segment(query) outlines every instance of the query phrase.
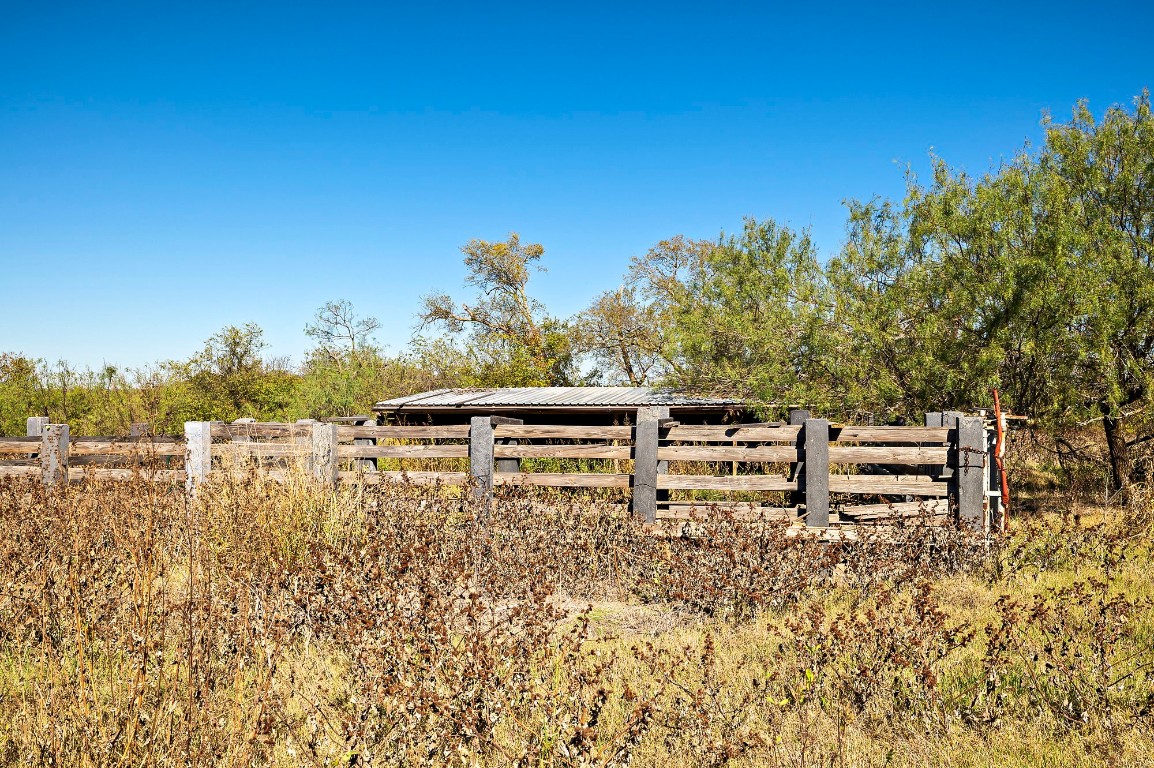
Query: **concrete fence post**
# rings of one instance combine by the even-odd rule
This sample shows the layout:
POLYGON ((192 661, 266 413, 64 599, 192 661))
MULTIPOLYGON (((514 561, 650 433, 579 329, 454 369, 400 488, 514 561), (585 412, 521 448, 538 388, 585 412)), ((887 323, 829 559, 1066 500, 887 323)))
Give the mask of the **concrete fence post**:
POLYGON ((67 483, 69 478, 69 426, 65 424, 46 424, 41 437, 40 457, 42 480, 46 486, 53 486, 62 483, 67 483))
POLYGON ((185 422, 184 430, 186 443, 185 471, 186 475, 186 490, 191 493, 195 493, 197 486, 208 479, 211 468, 211 447, 212 441, 211 422, 185 422))
POLYGON ((492 416, 475 416, 470 419, 469 442, 469 472, 473 480, 475 497, 487 505, 491 501, 494 477, 494 445, 492 416))
POLYGON ((985 517, 986 483, 985 465, 987 456, 983 418, 979 417, 960 417, 957 422, 957 467, 955 483, 959 521, 973 531, 987 532, 985 517))
POLYGON ((830 499, 829 494, 829 420, 808 418, 804 423, 800 437, 804 446, 804 463, 800 478, 805 502, 807 527, 824 528, 829 526, 830 499))
POLYGON ((43 435, 45 429, 48 425, 50 420, 48 416, 33 416, 26 419, 26 436, 31 437, 39 437, 43 435))
POLYGON ((312 427, 311 438, 312 449, 310 466, 313 476, 321 482, 335 486, 339 481, 338 432, 338 425, 333 423, 314 423, 312 427))

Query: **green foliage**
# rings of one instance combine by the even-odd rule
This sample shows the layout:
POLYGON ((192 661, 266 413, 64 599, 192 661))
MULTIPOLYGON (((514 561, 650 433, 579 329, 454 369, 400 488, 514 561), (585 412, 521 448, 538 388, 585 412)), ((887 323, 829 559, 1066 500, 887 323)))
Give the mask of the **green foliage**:
POLYGON ((796 232, 771 220, 761 221, 747 219, 742 233, 723 241, 688 267, 686 281, 672 290, 674 331, 670 334, 671 357, 677 361, 675 382, 699 390, 741 394, 772 402, 814 402, 826 400, 827 386, 820 374, 826 355, 827 334, 823 331, 828 303, 826 283, 817 252, 808 232, 796 232))
POLYGON ((462 248, 467 273, 465 284, 478 290, 474 302, 458 305, 446 294, 426 295, 419 317, 422 327, 441 326, 450 336, 446 343, 460 362, 465 385, 516 386, 566 385, 576 378, 575 354, 568 323, 548 315, 542 303, 528 294, 527 287, 533 269, 544 269, 537 265, 545 250, 540 244, 522 245, 516 232, 504 242, 471 241, 462 248))

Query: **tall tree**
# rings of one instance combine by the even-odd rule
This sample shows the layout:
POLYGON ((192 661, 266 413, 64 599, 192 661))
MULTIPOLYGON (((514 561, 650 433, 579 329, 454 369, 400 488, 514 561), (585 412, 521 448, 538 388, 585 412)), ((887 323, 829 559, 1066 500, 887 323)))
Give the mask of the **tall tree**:
POLYGON ((461 248, 467 273, 464 284, 477 290, 476 299, 459 305, 447 294, 432 294, 424 297, 419 319, 421 328, 438 327, 447 332, 451 338, 463 336, 472 362, 470 382, 477 385, 520 386, 570 384, 577 377, 571 333, 567 322, 550 316, 542 303, 529 294, 528 285, 532 272, 544 270, 538 263, 545 251, 541 244, 522 244, 517 233, 511 233, 505 242, 473 240, 461 248))

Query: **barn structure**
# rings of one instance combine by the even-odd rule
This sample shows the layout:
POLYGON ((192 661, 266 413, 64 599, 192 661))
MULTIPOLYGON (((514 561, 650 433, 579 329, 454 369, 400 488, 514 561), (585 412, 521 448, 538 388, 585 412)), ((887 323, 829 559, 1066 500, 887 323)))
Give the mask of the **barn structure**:
POLYGON ((438 424, 462 424, 477 416, 493 416, 515 419, 527 424, 635 424, 640 409, 661 409, 662 415, 684 424, 729 424, 753 421, 752 409, 746 401, 730 398, 714 398, 689 395, 669 389, 644 387, 519 387, 515 388, 465 388, 439 389, 378 402, 373 408, 379 423, 438 424))

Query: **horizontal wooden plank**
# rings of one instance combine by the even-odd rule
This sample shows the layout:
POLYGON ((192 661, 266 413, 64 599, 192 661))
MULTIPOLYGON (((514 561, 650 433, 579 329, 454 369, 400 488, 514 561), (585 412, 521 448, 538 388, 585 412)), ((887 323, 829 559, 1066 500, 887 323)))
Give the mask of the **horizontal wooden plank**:
POLYGON ((39 452, 41 444, 41 437, 28 439, 16 438, 0 438, 0 454, 9 454, 26 455, 39 452))
POLYGON ((16 466, 0 465, 0 477, 39 477, 41 473, 41 469, 38 465, 30 466, 16 466))
POLYGON ((354 483, 377 484, 388 482, 405 482, 424 485, 440 484, 448 486, 459 486, 468 484, 470 480, 469 474, 464 472, 412 471, 407 472, 395 471, 367 472, 343 471, 339 473, 339 480, 344 483, 354 483))
POLYGON ((137 478, 161 482, 184 482, 186 475, 185 470, 161 470, 122 468, 99 468, 69 467, 69 481, 78 482, 86 478, 111 481, 122 481, 137 478))
POLYGON ((248 437, 268 438, 281 437, 288 437, 293 435, 304 436, 311 434, 312 424, 294 424, 270 422, 247 422, 238 424, 220 424, 214 423, 211 428, 212 437, 217 438, 248 437))
POLYGON ((469 446, 465 444, 419 444, 415 445, 338 445, 337 452, 339 458, 467 458, 469 454, 469 446))
POLYGON ((835 426, 830 427, 830 442, 916 443, 921 444, 941 444, 956 439, 956 430, 933 427, 901 427, 835 426))
POLYGON ((632 459, 633 447, 629 446, 560 444, 553 445, 494 445, 494 458, 561 458, 584 459, 632 459))
POLYGON ((719 513, 732 514, 735 519, 748 521, 767 520, 781 520, 792 521, 800 517, 797 507, 772 507, 746 502, 700 502, 695 504, 683 503, 670 503, 666 509, 658 509, 657 520, 683 520, 706 519, 719 513))
POLYGON ((726 476, 698 475, 681 475, 663 474, 657 476, 657 488, 662 489, 757 491, 786 491, 797 490, 798 486, 797 482, 778 475, 748 475, 726 476))
POLYGON ((493 429, 495 438, 518 438, 567 439, 632 440, 633 427, 627 426, 548 425, 525 425, 497 424, 493 429))
POLYGON ((839 510, 840 516, 861 520, 874 519, 919 517, 923 515, 931 517, 939 517, 949 513, 949 502, 945 499, 932 499, 918 502, 901 502, 890 504, 877 504, 848 506, 839 510))
POLYGON ((798 462, 798 449, 790 445, 768 446, 721 446, 663 446, 658 448, 658 460, 698 461, 736 461, 759 462, 798 462))
POLYGON ((774 427, 760 426, 720 425, 687 425, 672 427, 661 432, 662 439, 674 441, 719 442, 745 441, 764 442, 796 442, 801 426, 791 425, 774 427))
POLYGON ((950 449, 946 446, 918 447, 884 445, 880 446, 846 446, 830 445, 829 450, 829 463, 854 464, 945 464, 949 458, 950 449))
POLYGON ((592 473, 519 473, 497 472, 494 476, 494 485, 524 485, 558 487, 591 488, 630 488, 632 476, 628 474, 592 473))
POLYGON ((106 455, 129 456, 183 456, 186 449, 183 443, 170 442, 156 443, 147 441, 113 440, 104 438, 100 439, 70 441, 69 448, 70 455, 79 456, 106 455))
POLYGON ((829 479, 829 488, 831 492, 893 495, 948 496, 949 483, 944 482, 934 482, 930 478, 922 476, 847 475, 831 475, 829 479))
POLYGON ((304 457, 311 454, 311 443, 273 443, 241 442, 239 443, 229 443, 213 444, 211 453, 214 457, 231 458, 260 457, 304 457))
POLYGON ((369 425, 357 427, 344 426, 338 427, 338 440, 343 441, 368 438, 383 439, 434 439, 469 438, 469 425, 465 425, 417 426, 401 426, 393 425, 385 426, 369 425))

